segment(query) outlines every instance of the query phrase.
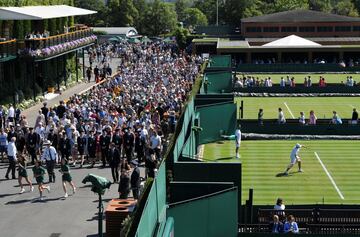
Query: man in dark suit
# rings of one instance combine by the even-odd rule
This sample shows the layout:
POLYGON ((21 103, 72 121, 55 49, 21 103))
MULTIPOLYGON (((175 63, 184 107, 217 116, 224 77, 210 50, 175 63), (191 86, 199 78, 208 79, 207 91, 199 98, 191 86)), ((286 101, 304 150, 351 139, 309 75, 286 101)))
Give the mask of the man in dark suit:
POLYGON ((136 200, 138 200, 139 196, 140 186, 141 181, 140 174, 140 169, 138 168, 138 164, 134 159, 131 163, 131 165, 133 169, 133 171, 131 175, 131 187, 133 195, 133 198, 136 200))
POLYGON ((130 191, 130 182, 129 171, 128 171, 124 169, 121 170, 121 174, 118 191, 119 193, 119 198, 122 199, 127 199, 130 191))
POLYGON ((110 145, 110 148, 108 152, 108 155, 111 171, 114 182, 115 183, 119 182, 119 170, 118 172, 120 161, 120 151, 116 148, 115 143, 112 142, 110 145))
POLYGON ((32 164, 34 164, 37 159, 36 151, 37 145, 39 141, 38 140, 38 136, 33 131, 33 127, 29 128, 29 133, 27 137, 26 144, 27 150, 29 154, 30 155, 32 160, 32 164))

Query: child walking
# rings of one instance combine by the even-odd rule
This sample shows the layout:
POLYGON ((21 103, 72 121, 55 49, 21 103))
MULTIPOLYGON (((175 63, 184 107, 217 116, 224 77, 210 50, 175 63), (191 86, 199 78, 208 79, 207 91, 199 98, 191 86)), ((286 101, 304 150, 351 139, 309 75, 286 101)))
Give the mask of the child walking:
POLYGON ((40 200, 43 200, 43 198, 42 194, 44 189, 46 189, 49 193, 50 191, 50 186, 46 186, 42 183, 44 183, 44 176, 46 172, 46 169, 41 166, 41 161, 36 161, 35 165, 32 170, 33 170, 34 176, 37 182, 40 195, 40 200))
POLYGON ((70 168, 68 164, 66 159, 62 159, 61 163, 61 167, 60 171, 62 174, 63 189, 65 193, 64 196, 64 198, 67 198, 68 196, 66 184, 67 181, 69 183, 73 190, 73 194, 75 194, 76 190, 76 188, 72 180, 72 178, 70 174, 70 168))
POLYGON ((34 188, 31 181, 29 179, 26 168, 26 160, 24 156, 19 156, 18 163, 18 180, 21 190, 20 189, 20 194, 24 193, 25 192, 25 188, 23 186, 22 179, 24 178, 27 183, 29 184, 30 188, 30 192, 33 192, 34 188))

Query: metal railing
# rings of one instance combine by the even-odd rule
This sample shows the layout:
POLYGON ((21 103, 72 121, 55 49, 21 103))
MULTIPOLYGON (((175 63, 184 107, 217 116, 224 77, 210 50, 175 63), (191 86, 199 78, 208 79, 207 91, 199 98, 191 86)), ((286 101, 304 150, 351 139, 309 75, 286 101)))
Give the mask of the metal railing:
POLYGON ((38 49, 42 49, 53 46, 63 44, 69 42, 75 41, 84 38, 89 37, 93 35, 92 29, 88 29, 78 30, 76 31, 62 34, 51 36, 45 38, 41 38, 25 39, 25 48, 29 48, 33 50, 38 49))
POLYGON ((13 40, 1 41, 0 44, 0 59, 2 59, 13 56, 16 56, 17 49, 16 45, 16 41, 14 38, 13 40))

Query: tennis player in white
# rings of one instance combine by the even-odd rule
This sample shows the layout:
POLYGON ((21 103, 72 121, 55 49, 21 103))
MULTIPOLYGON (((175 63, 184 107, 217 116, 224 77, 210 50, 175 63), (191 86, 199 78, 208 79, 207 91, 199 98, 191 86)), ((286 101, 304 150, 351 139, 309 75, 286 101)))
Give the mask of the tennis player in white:
POLYGON ((301 168, 301 159, 299 155, 300 148, 307 148, 303 145, 300 145, 298 142, 292 150, 290 156, 290 163, 287 168, 285 172, 284 171, 284 175, 288 175, 288 171, 297 163, 298 163, 298 172, 303 172, 303 170, 301 168))

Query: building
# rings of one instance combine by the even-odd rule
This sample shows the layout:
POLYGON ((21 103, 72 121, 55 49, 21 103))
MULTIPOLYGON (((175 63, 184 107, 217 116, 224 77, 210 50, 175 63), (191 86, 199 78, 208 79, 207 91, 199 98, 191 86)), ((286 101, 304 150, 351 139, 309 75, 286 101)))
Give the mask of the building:
MULTIPOLYGON (((97 12, 84 9, 63 5, 53 5, 51 6, 2 7, 0 9, 0 19, 2 22, 0 45, 0 92, 2 96, 0 99, 1 103, 7 103, 11 102, 18 103, 25 99, 33 98, 46 92, 51 88, 55 88, 59 89, 61 85, 66 85, 69 75, 74 75, 78 81, 79 75, 79 51, 84 54, 84 50, 95 43, 97 38, 89 27, 82 25, 72 25, 70 18, 75 16, 93 14, 97 12), (19 32, 20 27, 16 27, 25 21, 31 22, 26 32, 19 32), (51 22, 56 24, 46 24, 45 21, 51 22), (17 38, 16 35, 24 35, 17 38), (18 30, 17 34, 14 29, 18 30)), ((82 65, 84 66, 84 56, 82 65)), ((83 73, 86 73, 83 67, 83 73)))

